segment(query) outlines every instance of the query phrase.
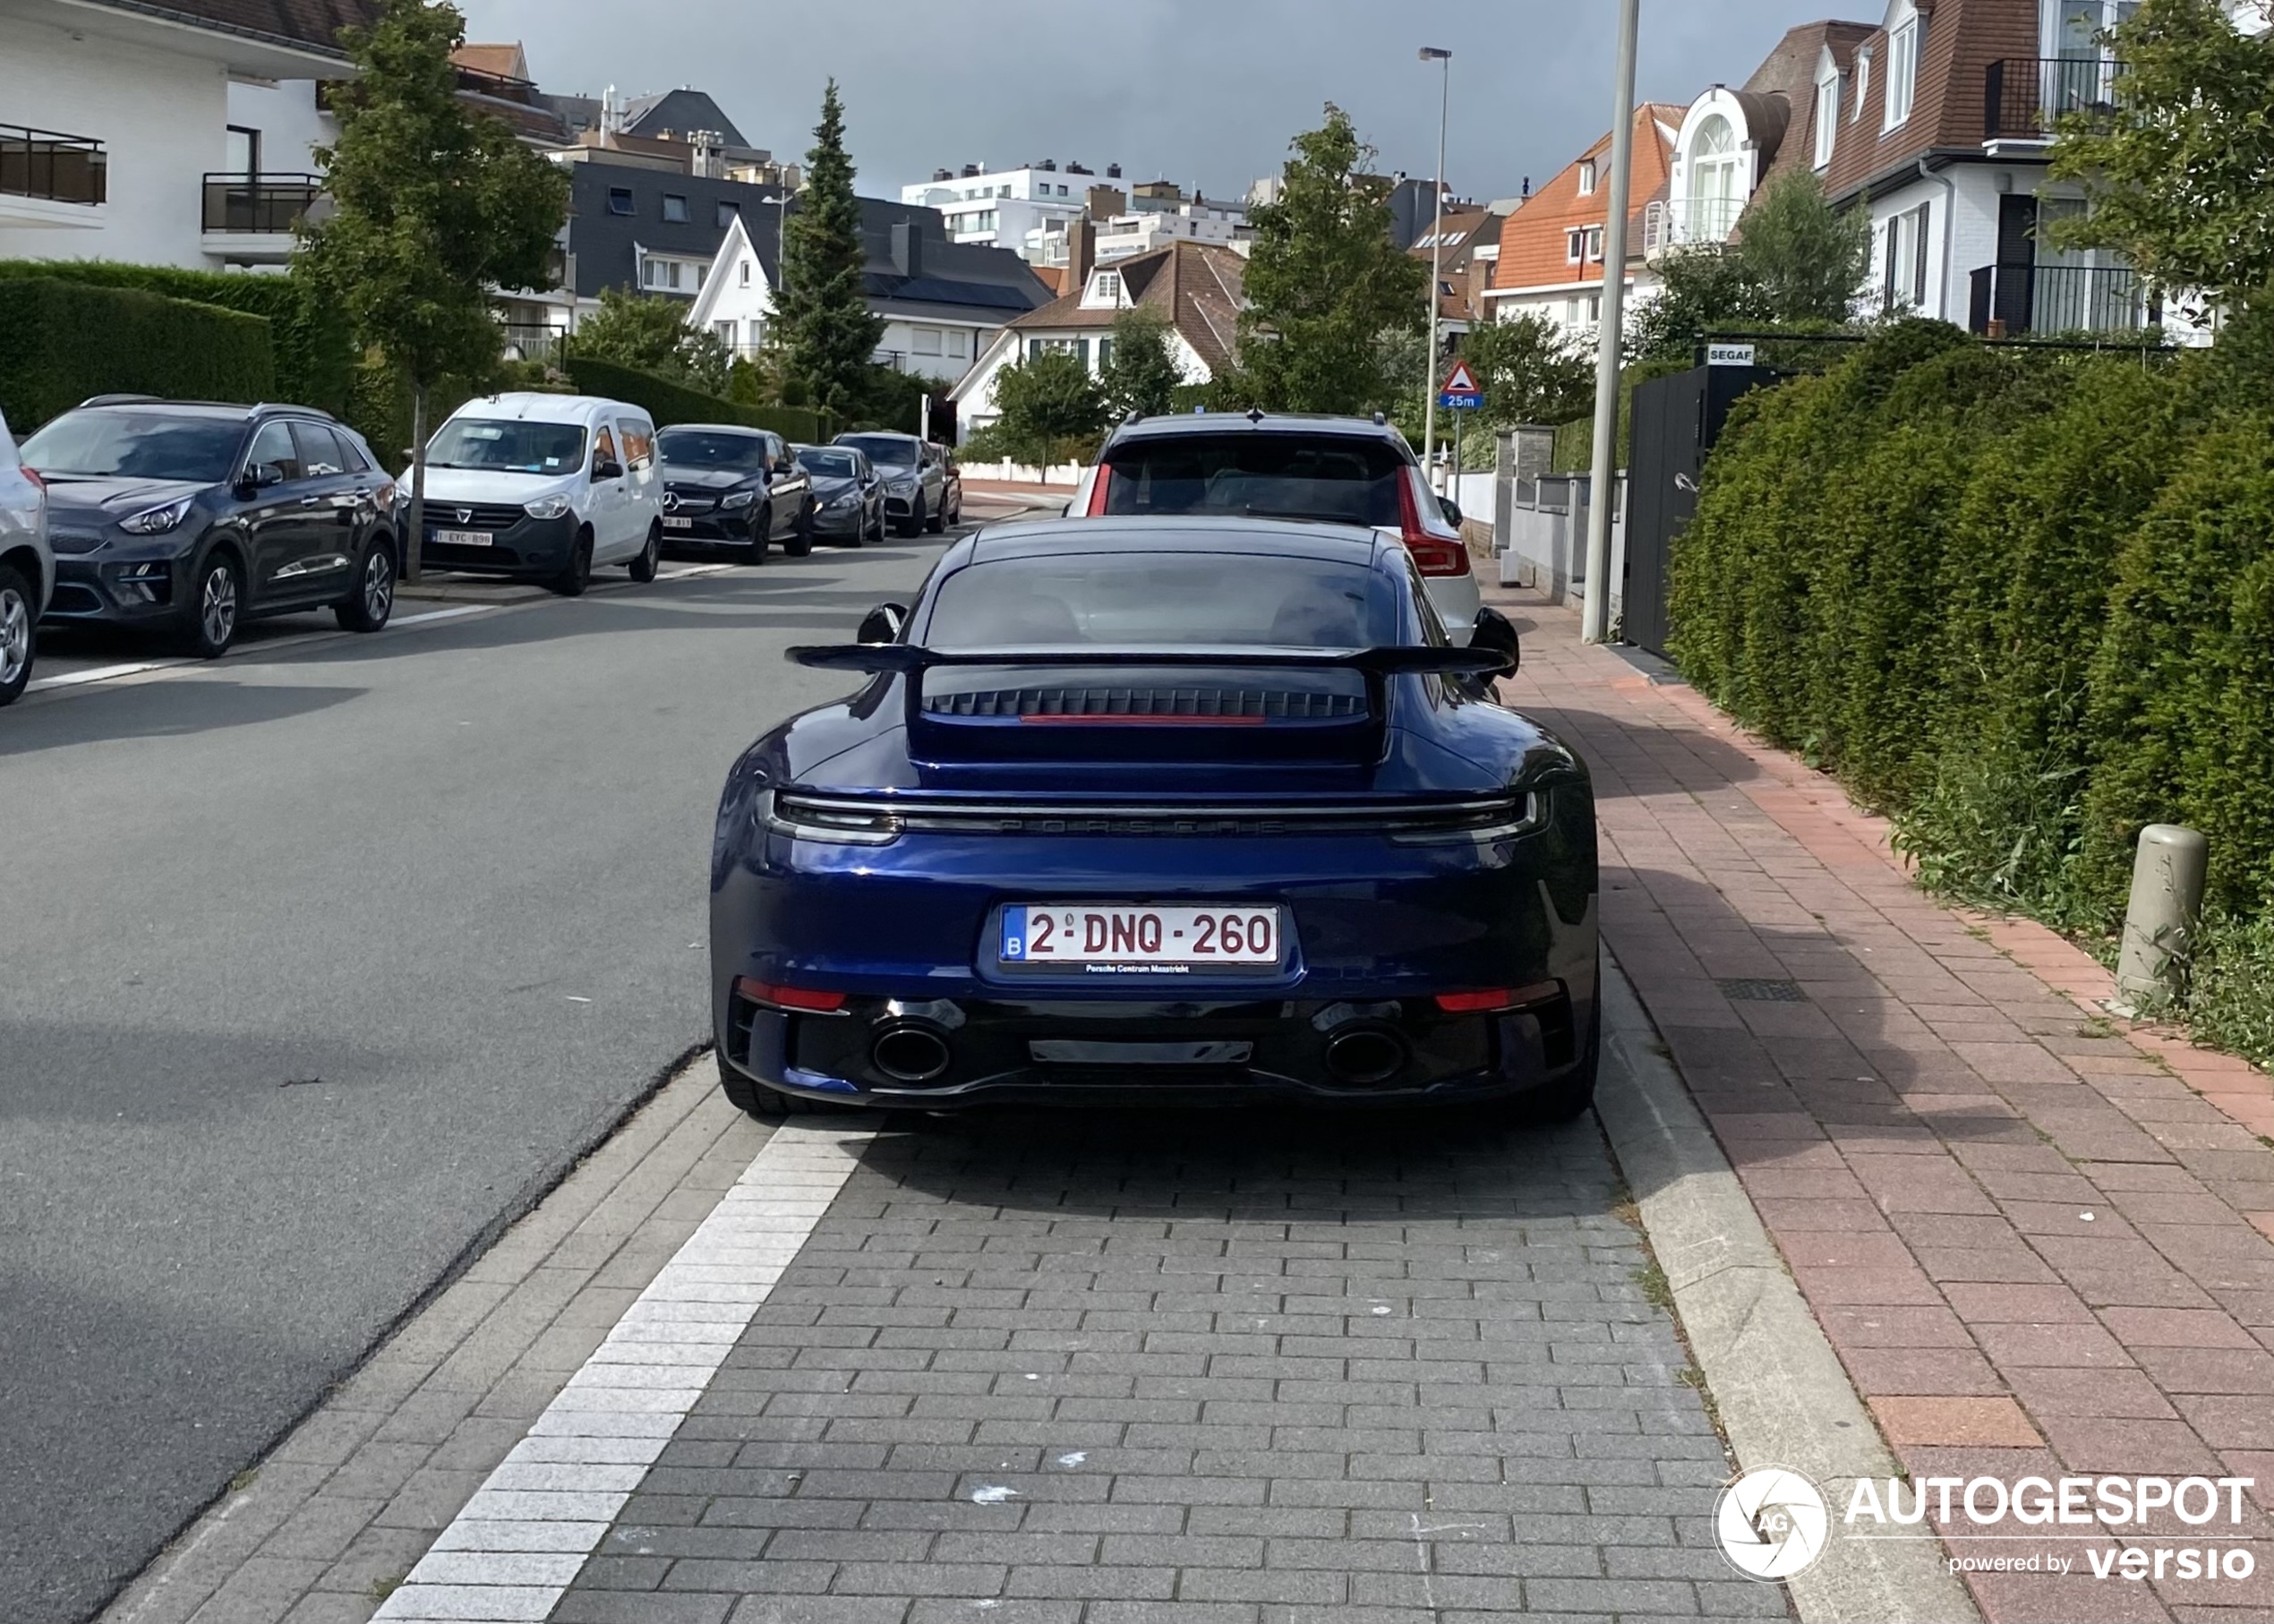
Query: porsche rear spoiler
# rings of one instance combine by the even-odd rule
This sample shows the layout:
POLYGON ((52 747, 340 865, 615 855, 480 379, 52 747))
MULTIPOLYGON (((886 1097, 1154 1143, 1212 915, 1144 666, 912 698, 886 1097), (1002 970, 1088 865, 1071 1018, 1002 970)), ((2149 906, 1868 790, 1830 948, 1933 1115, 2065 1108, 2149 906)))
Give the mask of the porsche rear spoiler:
POLYGON ((1141 650, 1053 649, 950 652, 893 644, 791 647, 788 657, 808 667, 902 678, 909 736, 939 756, 989 760, 1081 758, 1133 761, 1271 760, 1360 764, 1379 758, 1388 712, 1389 680, 1398 676, 1482 677, 1502 670, 1501 655, 1488 650, 1423 645, 1337 650, 1232 647, 1141 650), (945 683, 941 692, 927 692, 926 673, 984 669, 1000 680, 945 683), (1018 673, 1047 671, 1047 679, 1022 680, 1018 673))

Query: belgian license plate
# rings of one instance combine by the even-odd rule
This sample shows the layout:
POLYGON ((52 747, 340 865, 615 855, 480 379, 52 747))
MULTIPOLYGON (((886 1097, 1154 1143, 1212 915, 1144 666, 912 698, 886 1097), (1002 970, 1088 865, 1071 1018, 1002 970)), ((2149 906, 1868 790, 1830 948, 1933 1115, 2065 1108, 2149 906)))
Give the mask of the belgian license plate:
POLYGON ((454 529, 439 529, 435 534, 438 544, 484 548, 493 545, 492 533, 454 529))
POLYGON ((1274 905, 1209 904, 1168 906, 1084 903, 1013 906, 1004 910, 999 956, 1007 966, 1058 966, 1099 973, 1182 974, 1211 966, 1273 967, 1280 962, 1282 944, 1281 910, 1274 905))
POLYGON ((690 517, 666 516, 663 520, 663 527, 669 530, 691 530, 694 522, 690 517))

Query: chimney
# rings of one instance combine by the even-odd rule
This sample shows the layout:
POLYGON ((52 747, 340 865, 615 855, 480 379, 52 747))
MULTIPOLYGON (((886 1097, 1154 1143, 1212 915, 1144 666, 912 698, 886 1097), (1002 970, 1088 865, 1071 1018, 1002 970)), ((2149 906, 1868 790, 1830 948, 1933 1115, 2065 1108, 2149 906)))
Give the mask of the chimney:
POLYGON ((1523 177, 1520 196, 1525 199, 1528 199, 1532 189, 1531 176, 1526 175, 1523 177))
POLYGON ((1108 179, 1119 179, 1123 177, 1122 167, 1117 163, 1109 163, 1107 168, 1106 175, 1108 179))
POLYGON ((1096 227, 1090 218, 1084 218, 1070 222, 1067 228, 1068 259, 1065 289, 1068 293, 1076 293, 1085 288, 1096 262, 1096 227))
POLYGON ((962 178, 967 178, 974 177, 981 174, 981 166, 972 163, 967 163, 962 166, 962 178))
POLYGON ((1127 212, 1127 196, 1120 188, 1104 185, 1094 185, 1087 189, 1085 195, 1085 210, 1093 220, 1111 218, 1127 212))
POLYGON ((954 177, 950 170, 945 168, 936 168, 932 178, 935 183, 950 181, 954 177))
POLYGON ((922 276, 923 225, 920 219, 910 218, 897 222, 892 227, 891 256, 895 271, 901 276, 911 278, 922 276))

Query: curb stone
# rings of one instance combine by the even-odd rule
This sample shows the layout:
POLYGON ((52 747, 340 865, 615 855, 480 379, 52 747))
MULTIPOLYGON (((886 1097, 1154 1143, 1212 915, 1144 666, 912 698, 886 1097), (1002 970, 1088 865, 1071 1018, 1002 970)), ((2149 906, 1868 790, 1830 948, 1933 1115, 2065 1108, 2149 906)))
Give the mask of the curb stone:
MULTIPOLYGON (((1631 1188, 1684 1329, 1740 1467, 1781 1465, 1806 1475, 1824 1491, 1835 1522, 1856 1479, 1896 1477, 1901 1472, 1671 1063, 1630 983, 1606 952, 1606 1066, 1595 1108, 1631 1188)), ((1938 1541, 1848 1542, 1787 1584, 1803 1624, 1976 1624, 1980 1616, 1964 1587, 1946 1569, 1938 1541)))

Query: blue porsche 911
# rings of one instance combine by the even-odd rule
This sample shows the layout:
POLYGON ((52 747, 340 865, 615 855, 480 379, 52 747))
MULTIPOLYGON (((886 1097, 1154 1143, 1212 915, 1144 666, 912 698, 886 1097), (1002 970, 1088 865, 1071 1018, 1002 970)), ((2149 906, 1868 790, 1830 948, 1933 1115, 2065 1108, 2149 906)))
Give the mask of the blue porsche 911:
POLYGON ((1034 523, 987 529, 947 549, 911 607, 881 606, 852 645, 791 650, 799 663, 866 677, 857 694, 798 715, 757 741, 732 768, 717 819, 712 876, 712 958, 717 1052, 729 1096, 752 1114, 862 1105, 936 1111, 989 1103, 1230 1103, 1274 1098, 1368 1106, 1507 1099, 1543 1119, 1576 1116, 1593 1097, 1599 1034, 1596 839, 1590 780, 1572 751, 1488 696, 1503 655, 1449 645, 1406 548, 1366 528, 1240 518, 1034 523))

